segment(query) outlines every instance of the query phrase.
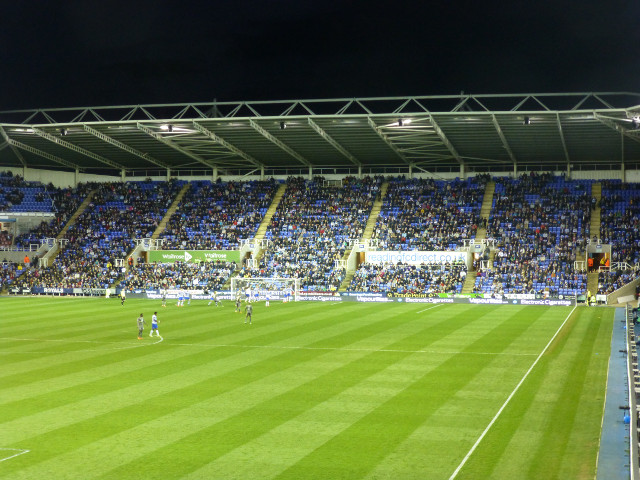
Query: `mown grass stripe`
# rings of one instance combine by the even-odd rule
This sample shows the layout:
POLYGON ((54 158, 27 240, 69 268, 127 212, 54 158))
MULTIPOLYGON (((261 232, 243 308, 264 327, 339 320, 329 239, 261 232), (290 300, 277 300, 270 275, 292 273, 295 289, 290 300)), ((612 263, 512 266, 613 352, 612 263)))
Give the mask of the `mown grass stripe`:
MULTIPOLYGON (((481 357, 472 363, 464 364, 456 354, 445 361, 438 367, 429 371, 392 398, 293 465, 274 478, 280 479, 308 477, 312 478, 362 478, 375 468, 384 458, 449 400, 492 361, 493 357, 481 357), (366 450, 359 448, 360 440, 371 435, 371 426, 384 421, 385 429, 378 442, 368 442, 366 450)), ((500 340, 504 349, 517 334, 509 323, 508 318, 503 317, 493 328, 463 349, 472 351, 488 337, 500 340)), ((526 325, 520 324, 521 333, 526 330, 526 325)))
MULTIPOLYGON (((563 330, 563 335, 559 335, 553 345, 543 357, 509 406, 460 473, 457 479, 494 478, 577 478, 572 476, 564 477, 558 476, 558 470, 550 469, 541 476, 531 470, 536 462, 547 463, 547 455, 554 455, 551 451, 543 452, 545 430, 557 428, 562 424, 566 430, 568 425, 563 418, 557 418, 552 414, 557 402, 565 402, 561 392, 566 384, 565 395, 571 387, 575 388, 571 374, 570 366, 576 362, 582 348, 586 347, 591 348, 589 341, 594 324, 585 314, 585 309, 578 308, 563 330), (539 446, 542 457, 535 458, 534 452, 538 451, 539 446)), ((576 452, 581 459, 587 458, 586 452, 576 452)))
MULTIPOLYGON (((438 362, 425 360, 414 354, 400 360, 395 364, 380 372, 341 392, 255 439, 239 447, 193 472, 187 478, 234 478, 234 472, 239 472, 238 478, 270 478, 279 474, 285 469, 346 430, 388 401, 401 394, 406 388, 410 388, 411 382, 400 385, 395 379, 413 377, 413 381, 420 379, 428 372, 440 368, 447 359, 438 362), (259 462, 241 462, 248 456, 267 459, 259 462)), ((376 437, 376 433, 368 432, 357 440, 356 450, 376 437)), ((471 350, 474 339, 464 336, 469 343, 461 347, 466 351, 471 350)), ((335 478, 359 478, 351 471, 335 478)), ((333 478, 336 473, 331 471, 321 478, 333 478)), ((305 478, 317 478, 310 472, 305 472, 305 478)), ((386 437, 387 429, 377 433, 381 437, 386 437)), ((356 452, 353 456, 354 463, 360 460, 356 452)), ((408 469, 404 469, 402 478, 406 478, 408 469)), ((421 474, 418 478, 432 478, 421 474)), ((494 358, 493 362, 505 362, 494 358)), ((420 408, 418 399, 415 408, 420 408)), ((492 335, 492 331, 484 334, 492 335)))
MULTIPOLYGON (((269 375, 283 370, 287 363, 294 366, 327 353, 310 351, 303 354, 299 352, 287 352, 276 355, 269 352, 263 354, 280 359, 264 365, 261 363, 255 364, 255 353, 247 357, 247 364, 238 366, 236 362, 228 366, 228 374, 219 375, 203 374, 205 378, 197 384, 193 384, 188 380, 182 380, 187 385, 177 390, 172 382, 163 375, 155 382, 159 388, 165 387, 166 391, 153 397, 139 398, 133 389, 109 394, 97 405, 97 398, 93 397, 84 402, 73 404, 73 410, 65 415, 65 408, 47 413, 50 418, 39 416, 36 423, 41 428, 58 428, 48 434, 32 436, 25 435, 25 425, 8 425, 9 431, 13 430, 20 433, 24 441, 37 441, 50 445, 51 441, 41 439, 63 435, 65 430, 79 429, 85 431, 81 424, 105 423, 101 428, 87 427, 88 435, 92 440, 99 438, 120 422, 111 419, 138 415, 137 421, 153 419, 161 414, 153 410, 154 414, 150 416, 144 413, 144 403, 151 402, 162 406, 170 412, 174 409, 182 409, 192 404, 243 386, 243 385, 265 378, 269 375), (104 408, 104 412, 100 413, 98 407, 104 408), (118 407, 126 400, 126 406, 118 407), (183 400, 176 403, 176 399, 183 400)), ((369 334, 366 328, 360 328, 355 338, 360 338, 369 334)), ((395 326, 395 322, 388 322, 387 329, 395 326)), ((145 385, 140 392, 149 390, 149 385, 145 385)), ((340 339, 341 335, 337 335, 336 340, 340 339)), ((178 382, 177 377, 173 382, 178 382)))
MULTIPOLYGON (((179 468, 182 472, 198 466, 193 452, 186 446, 196 444, 207 445, 207 457, 212 458, 220 456, 255 437, 259 436, 304 411, 366 378, 405 357, 410 354, 388 353, 384 354, 376 353, 359 354, 349 353, 349 361, 341 360, 330 371, 318 376, 304 374, 304 365, 303 373, 298 380, 302 384, 282 390, 274 389, 271 396, 255 404, 252 398, 239 397, 233 403, 242 403, 246 406, 231 417, 218 419, 212 425, 205 428, 199 428, 192 434, 176 438, 173 442, 162 448, 154 448, 145 454, 168 460, 145 470, 144 474, 148 477, 174 476, 179 468)), ((464 326, 463 317, 461 315, 458 321, 449 321, 448 333, 442 330, 440 335, 432 337, 424 334, 434 325, 425 325, 424 331, 413 333, 427 343, 439 337, 464 326)), ((133 457, 131 461, 105 474, 105 478, 120 477, 138 466, 137 452, 130 452, 133 457)), ((164 422, 168 421, 168 417, 163 417, 164 422)), ((346 354, 340 351, 341 356, 346 354)))

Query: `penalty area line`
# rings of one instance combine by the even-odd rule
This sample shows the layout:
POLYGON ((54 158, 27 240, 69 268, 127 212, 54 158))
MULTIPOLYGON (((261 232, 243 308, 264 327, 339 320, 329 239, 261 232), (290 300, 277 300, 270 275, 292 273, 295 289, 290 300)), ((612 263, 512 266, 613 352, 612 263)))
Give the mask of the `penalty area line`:
POLYGON ((512 399, 538 362, 550 346, 569 319, 577 307, 577 304, 567 316, 555 333, 533 363, 513 390, 495 415, 477 440, 449 478, 449 480, 454 480, 460 471, 477 448, 483 439, 512 399))
POLYGON ((14 454, 7 457, 4 457, 0 458, 0 462, 3 462, 10 459, 30 452, 31 451, 27 449, 7 448, 0 448, 0 451, 19 452, 14 454))
POLYGON ((438 304, 433 306, 432 306, 428 308, 421 310, 417 312, 416 313, 418 314, 432 309, 438 307, 442 306, 444 304, 438 304))

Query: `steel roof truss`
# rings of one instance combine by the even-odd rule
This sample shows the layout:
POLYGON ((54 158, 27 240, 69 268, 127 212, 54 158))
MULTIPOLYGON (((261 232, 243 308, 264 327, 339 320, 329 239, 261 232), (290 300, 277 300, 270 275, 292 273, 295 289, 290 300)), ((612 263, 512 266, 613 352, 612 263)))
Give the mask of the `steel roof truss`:
POLYGON ((154 131, 148 127, 137 121, 136 125, 138 129, 146 133, 160 142, 185 155, 210 168, 218 166, 209 162, 205 159, 198 155, 194 154, 188 150, 179 145, 175 141, 166 138, 162 135, 154 131))
POLYGON ((79 169, 79 166, 47 152, 42 151, 38 149, 22 143, 13 139, 9 139, 8 142, 12 147, 14 146, 21 149, 39 156, 47 159, 64 166, 75 169, 79 169))
POLYGON ((614 130, 619 132, 623 135, 635 141, 640 143, 640 130, 630 130, 624 127, 612 119, 608 117, 595 113, 594 115, 597 120, 606 125, 614 130))
POLYGON ((429 119, 433 128, 435 132, 442 142, 446 147, 454 158, 460 163, 464 163, 462 158, 433 117, 433 115, 429 114, 429 119))
POLYGON ((506 151, 514 164, 518 164, 517 159, 513 153, 506 138, 496 117, 493 113, 491 115, 493 123, 497 133, 501 140, 503 146, 506 151))
POLYGON ((570 161, 570 158, 569 153, 567 148, 564 134, 560 117, 558 112, 556 112, 556 117, 557 125, 561 141, 567 162, 569 165, 570 161))
POLYGON ((318 125, 309 117, 308 122, 311 127, 315 131, 325 140, 329 143, 344 156, 355 165, 360 166, 363 164, 358 160, 349 152, 341 145, 336 141, 328 134, 318 125))
POLYGON ((371 117, 367 117, 368 123, 371 127, 388 146, 402 159, 405 163, 410 164, 412 163, 389 139, 387 135, 382 131, 382 127, 377 126, 371 117))
POLYGON ((296 152, 263 128, 254 121, 250 120, 249 122, 250 126, 264 137, 276 145, 291 156, 299 161, 303 164, 308 166, 312 166, 312 164, 300 154, 296 152))
POLYGON ((57 136, 51 134, 45 131, 35 127, 32 127, 34 133, 41 137, 46 139, 53 143, 57 144, 75 152, 82 154, 88 157, 117 169, 122 170, 127 170, 124 166, 120 164, 72 143, 57 136))
POLYGON ((462 158, 444 134, 437 123, 431 117, 414 120, 411 124, 402 126, 394 124, 378 127, 378 131, 384 135, 388 142, 392 143, 398 151, 402 153, 407 160, 411 163, 422 160, 420 158, 435 158, 448 159, 453 158, 460 163, 463 163, 462 158), (420 125, 416 122, 429 122, 420 125))
POLYGON ((256 166, 262 167, 263 164, 250 155, 241 150, 220 137, 212 131, 199 124, 198 122, 194 121, 193 124, 194 128, 203 134, 216 143, 222 146, 236 155, 243 158, 250 163, 256 166))
POLYGON ((139 157, 151 163, 166 169, 170 168, 169 165, 154 158, 147 153, 144 153, 117 140, 85 124, 83 127, 85 131, 98 138, 131 154, 139 157))
POLYGON ((22 155, 16 147, 16 145, 12 144, 12 140, 7 134, 2 126, 0 126, 0 134, 11 147, 11 149, 16 156, 20 161, 23 166, 23 167, 27 167, 27 163, 22 155))

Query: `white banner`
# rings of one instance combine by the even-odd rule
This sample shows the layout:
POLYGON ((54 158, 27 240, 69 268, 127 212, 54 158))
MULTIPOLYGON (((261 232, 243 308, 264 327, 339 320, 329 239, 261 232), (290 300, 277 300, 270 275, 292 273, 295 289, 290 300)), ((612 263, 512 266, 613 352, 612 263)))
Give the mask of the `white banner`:
POLYGON ((401 263, 414 265, 427 264, 435 264, 440 265, 448 263, 466 263, 467 256, 467 252, 441 251, 367 251, 365 254, 365 263, 380 264, 390 263, 393 264, 401 263))

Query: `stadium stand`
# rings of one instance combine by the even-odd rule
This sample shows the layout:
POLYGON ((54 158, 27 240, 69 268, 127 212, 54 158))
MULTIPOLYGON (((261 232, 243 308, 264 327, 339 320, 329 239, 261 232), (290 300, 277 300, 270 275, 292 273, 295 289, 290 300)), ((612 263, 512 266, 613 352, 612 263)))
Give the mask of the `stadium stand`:
POLYGON ((227 182, 194 181, 179 207, 179 211, 172 216, 160 238, 165 240, 164 249, 217 250, 238 249, 240 240, 253 238, 278 186, 276 181, 227 182))
POLYGON ((310 180, 296 177, 288 179, 286 192, 273 217, 265 237, 270 242, 257 266, 242 268, 240 275, 246 277, 271 277, 302 278, 302 289, 310 291, 320 291, 337 290, 347 270, 335 265, 336 260, 341 260, 349 243, 358 239, 362 234, 382 179, 370 177, 362 179, 346 177, 340 187, 328 185, 321 176, 310 180))
POLYGON ((173 197, 181 187, 183 182, 146 182, 109 183, 100 184, 90 206, 77 220, 67 233, 69 245, 58 254, 52 265, 29 273, 24 280, 29 287, 37 286, 106 288, 122 277, 122 271, 115 266, 117 259, 123 259, 135 246, 134 238, 149 238, 165 213, 173 197))
POLYGON ((531 293, 554 295, 574 295, 583 293, 586 289, 586 271, 575 271, 576 254, 580 250, 584 251, 589 233, 589 225, 591 205, 590 181, 568 181, 550 174, 537 175, 531 174, 515 179, 496 179, 496 197, 487 229, 487 235, 499 242, 492 270, 478 271, 475 291, 488 294, 519 293, 531 293))
POLYGON ((203 289, 208 291, 219 290, 226 282, 237 267, 234 262, 217 262, 191 263, 178 262, 169 264, 165 263, 141 264, 134 267, 130 270, 121 285, 130 290, 145 288, 186 288, 203 289))
MULTIPOLYGON (((475 179, 444 181, 425 179, 392 178, 389 182, 389 188, 383 202, 383 206, 372 236, 378 250, 454 251, 463 246, 463 241, 473 239, 481 222, 480 212, 487 177, 475 179)), ((439 266, 381 265, 361 264, 355 274, 348 289, 355 291, 390 291, 400 293, 438 292, 460 293, 466 274, 466 265, 456 265, 444 270, 439 266)))

